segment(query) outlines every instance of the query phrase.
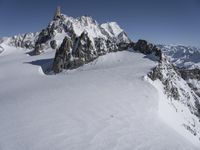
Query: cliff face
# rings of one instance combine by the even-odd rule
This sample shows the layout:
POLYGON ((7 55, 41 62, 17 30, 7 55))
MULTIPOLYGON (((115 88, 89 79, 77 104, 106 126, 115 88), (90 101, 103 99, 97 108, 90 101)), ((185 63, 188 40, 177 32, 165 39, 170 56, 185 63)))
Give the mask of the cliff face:
MULTIPOLYGON (((111 45, 115 44, 124 43, 130 43, 131 41, 128 37, 126 33, 121 29, 117 23, 113 22, 101 24, 98 24, 95 20, 88 16, 84 16, 77 18, 69 17, 63 14, 58 14, 60 15, 56 15, 56 19, 54 16, 54 20, 49 23, 48 27, 44 29, 40 32, 35 44, 35 51, 34 49, 35 54, 39 54, 46 50, 50 48, 55 49, 59 48, 64 38, 67 37, 74 43, 76 39, 80 37, 83 33, 87 34, 88 37, 92 43, 94 50, 98 51, 100 49, 98 44, 100 43, 105 45, 111 43, 111 45), (55 43, 57 44, 52 44, 55 43)), ((104 47, 104 51, 106 51, 108 47, 104 47)), ((111 48, 110 45, 109 48, 111 48)))
POLYGON ((100 25, 94 20, 90 17, 86 16, 83 16, 79 18, 75 18, 64 16, 66 15, 61 15, 61 17, 54 20, 49 24, 48 28, 40 33, 34 50, 35 54, 40 54, 46 47, 50 47, 54 49, 57 49, 56 52, 53 65, 53 69, 54 73, 58 73, 65 69, 71 69, 76 68, 97 58, 102 55, 104 55, 110 52, 114 52, 124 50, 126 50, 132 46, 132 43, 125 32, 121 29, 117 23, 113 22, 109 23, 105 23, 100 25), (71 43, 64 47, 62 46, 68 44, 66 43, 71 43), (63 51, 68 51, 68 53, 63 53, 63 51))
POLYGON ((89 37, 87 32, 83 32, 82 34, 73 41, 69 37, 65 37, 59 49, 57 49, 55 56, 53 65, 53 69, 54 73, 58 73, 62 71, 64 69, 73 69, 82 66, 82 65, 92 61, 102 55, 104 55, 109 52, 114 52, 122 50, 126 50, 131 47, 130 43, 120 43, 118 44, 110 40, 106 40, 101 38, 95 38, 95 42, 91 41, 89 37))
MULTIPOLYGON (((169 116, 169 112, 171 109, 175 117, 168 119, 173 121, 178 123, 169 124, 172 126, 177 126, 181 128, 180 133, 184 135, 188 132, 190 133, 189 136, 190 138, 195 140, 200 141, 200 98, 193 88, 188 84, 187 80, 184 80, 183 75, 187 76, 188 78, 188 73, 187 75, 181 71, 181 72, 172 64, 164 57, 157 67, 152 70, 153 71, 148 74, 148 78, 152 81, 150 82, 162 93, 166 96, 166 99, 161 99, 166 102, 165 103, 165 107, 169 107, 169 109, 164 114, 165 119, 172 116, 169 116), (175 120, 179 120, 178 122, 175 120), (157 86, 160 85, 162 86, 157 86)), ((162 112, 165 110, 159 110, 162 112)), ((165 108, 161 108, 159 109, 163 109, 165 108)))

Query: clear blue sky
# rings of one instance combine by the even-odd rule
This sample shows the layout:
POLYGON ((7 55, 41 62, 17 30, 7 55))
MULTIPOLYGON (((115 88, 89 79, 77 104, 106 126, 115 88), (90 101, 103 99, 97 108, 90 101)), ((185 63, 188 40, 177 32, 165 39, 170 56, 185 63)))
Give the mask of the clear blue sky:
POLYGON ((65 0, 0 0, 0 37, 14 35, 20 33, 32 32, 39 31, 46 26, 52 18, 57 5, 60 5, 64 14, 75 17, 83 15, 89 15, 91 16, 100 23, 111 21, 116 21, 128 34, 134 41, 140 38, 148 40, 155 43, 178 44, 191 45, 200 47, 200 0, 69 0, 71 1, 65 0))

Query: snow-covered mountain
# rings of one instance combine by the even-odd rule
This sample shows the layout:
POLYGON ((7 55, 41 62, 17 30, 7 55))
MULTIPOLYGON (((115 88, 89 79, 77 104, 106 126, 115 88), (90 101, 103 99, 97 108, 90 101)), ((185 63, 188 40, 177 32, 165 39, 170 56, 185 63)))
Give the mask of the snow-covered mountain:
POLYGON ((100 56, 109 52, 121 50, 129 47, 129 45, 131 42, 127 35, 119 26, 116 22, 105 23, 103 24, 99 24, 94 20, 90 17, 84 16, 77 18, 69 17, 63 14, 56 12, 54 19, 48 26, 46 29, 42 30, 39 35, 37 40, 35 44, 34 54, 40 54, 45 50, 50 48, 57 49, 56 56, 54 61, 53 70, 56 73, 60 73, 63 69, 74 68, 78 67, 95 59, 100 56))
POLYGON ((128 37, 126 33, 122 30, 116 22, 111 22, 100 24, 98 24, 95 20, 88 16, 83 16, 76 18, 70 17, 66 15, 62 14, 58 15, 60 16, 53 17, 55 18, 50 22, 48 26, 40 32, 36 33, 30 33, 18 35, 8 38, 6 38, 2 39, 0 43, 2 47, 5 45, 24 48, 30 49, 34 49, 35 54, 39 54, 46 50, 59 48, 64 38, 67 37, 74 41, 76 37, 77 38, 81 36, 82 33, 87 33, 89 38, 94 46, 94 48, 96 47, 97 43, 94 42, 103 42, 105 45, 107 41, 108 41, 114 44, 125 43, 130 43, 131 41, 128 37))
POLYGON ((189 46, 175 45, 158 45, 158 46, 166 55, 170 61, 174 63, 174 65, 175 65, 180 68, 185 68, 190 69, 199 68, 200 70, 200 48, 193 47, 189 46))
POLYGON ((104 51, 107 51, 108 47, 106 46, 107 42, 109 42, 113 44, 118 44, 121 42, 126 43, 130 43, 130 40, 124 31, 120 28, 118 24, 114 22, 102 24, 98 24, 95 20, 88 16, 84 16, 76 18, 70 17, 63 14, 59 14, 61 15, 55 17, 53 21, 50 22, 47 28, 42 30, 42 32, 40 32, 39 36, 35 44, 35 52, 36 54, 40 54, 43 50, 51 48, 55 49, 60 47, 61 44, 64 38, 66 37, 73 42, 76 42, 74 41, 82 35, 80 34, 86 33, 93 47, 94 51, 96 50, 99 42, 101 42, 101 45, 105 45, 104 47, 104 51))
POLYGON ((23 48, 28 49, 33 49, 35 46, 35 42, 38 36, 38 33, 27 33, 25 34, 20 34, 12 37, 2 38, 0 41, 0 43, 1 47, 8 46, 23 48))
POLYGON ((191 47, 154 45, 144 40, 132 41, 116 22, 112 22, 100 24, 90 17, 86 16, 75 18, 62 14, 58 8, 54 17, 47 27, 40 32, 34 33, 22 34, 17 36, 0 39, 0 118, 1 122, 0 127, 0 149, 5 150, 11 149, 20 150, 27 149, 31 150, 66 149, 88 149, 94 150, 101 149, 152 149, 156 150, 165 149, 181 149, 192 150, 199 149, 200 141, 200 93, 199 50, 191 47))
POLYGON ((29 54, 34 55, 38 55, 44 52, 44 51, 48 51, 54 49, 58 49, 56 55, 57 57, 55 58, 53 70, 57 73, 65 69, 70 68, 74 68, 78 67, 95 59, 99 56, 103 55, 109 52, 116 51, 128 48, 131 41, 127 35, 119 26, 116 22, 111 22, 99 24, 95 20, 88 16, 83 16, 76 18, 70 17, 60 13, 60 10, 58 9, 53 19, 45 29, 38 33, 33 34, 33 33, 28 34, 24 34, 5 39, 2 43, 2 47, 9 45, 10 46, 32 49, 35 49, 29 54), (63 48, 67 46, 65 42, 68 42, 69 51, 68 56, 62 56, 64 52, 63 48), (63 42, 63 46, 60 50, 59 48, 63 42), (64 60, 65 57, 69 58, 68 60, 64 60))

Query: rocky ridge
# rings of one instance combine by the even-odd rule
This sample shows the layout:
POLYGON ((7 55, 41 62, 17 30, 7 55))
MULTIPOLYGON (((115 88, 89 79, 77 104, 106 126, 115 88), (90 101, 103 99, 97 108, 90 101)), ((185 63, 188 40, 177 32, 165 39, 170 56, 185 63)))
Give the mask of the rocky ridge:
POLYGON ((57 12, 53 21, 49 25, 46 30, 44 30, 39 34, 39 38, 36 42, 35 51, 34 49, 35 54, 40 54, 45 47, 51 46, 51 48, 56 49, 56 52, 53 65, 53 69, 54 73, 58 73, 65 69, 72 69, 76 68, 97 58, 102 55, 107 54, 105 53, 112 52, 127 49, 131 46, 131 41, 128 37, 126 33, 121 29, 117 23, 113 22, 109 23, 105 23, 100 25, 94 20, 90 17, 86 16, 83 16, 79 18, 74 18, 63 15, 57 12), (60 39, 65 39, 61 42, 60 39))
POLYGON ((174 113, 177 113, 180 117, 181 118, 179 122, 180 125, 181 123, 181 128, 184 128, 191 134, 199 141, 200 141, 200 106, 199 87, 194 87, 194 84, 190 83, 188 79, 192 79, 191 78, 195 79, 199 81, 199 73, 198 69, 190 70, 181 70, 170 62, 168 60, 164 54, 162 54, 162 59, 156 67, 147 75, 148 77, 156 88, 160 90, 163 90, 163 94, 166 95, 168 105, 173 109, 174 113), (160 89, 160 88, 156 83, 157 80, 162 85, 163 89, 160 89))

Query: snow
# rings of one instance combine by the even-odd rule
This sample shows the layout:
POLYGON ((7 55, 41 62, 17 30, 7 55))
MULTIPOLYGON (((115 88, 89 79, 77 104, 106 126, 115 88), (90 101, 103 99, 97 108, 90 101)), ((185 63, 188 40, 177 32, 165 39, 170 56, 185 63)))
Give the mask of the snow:
POLYGON ((92 17, 83 16, 79 18, 67 17, 69 16, 63 15, 65 19, 64 20, 64 24, 68 24, 69 27, 71 24, 71 28, 73 28, 77 36, 79 36, 83 33, 81 32, 87 31, 87 32, 89 36, 89 37, 93 38, 98 37, 106 38, 106 36, 102 34, 99 28, 99 27, 98 23, 91 18, 92 17))
POLYGON ((56 150, 113 150, 133 150, 131 149, 140 150, 158 150, 162 149, 177 150, 192 150, 199 149, 192 144, 169 126, 163 122, 158 113, 159 103, 159 93, 157 89, 149 83, 145 81, 143 77, 149 72, 151 68, 155 67, 157 63, 150 60, 142 54, 127 51, 108 54, 100 57, 95 61, 75 70, 68 71, 55 75, 45 75, 43 71, 52 61, 55 51, 50 51, 38 56, 28 56, 24 50, 18 50, 17 52, 8 46, 5 51, 0 54, 0 120, 0 150, 47 150, 51 149, 56 150))
POLYGON ((159 80, 157 80, 153 82, 150 82, 156 87, 159 92, 159 109, 158 113, 161 119, 167 124, 190 141, 197 146, 199 146, 199 140, 188 131, 185 129, 185 125, 188 125, 188 122, 193 124, 195 127, 195 122, 198 122, 198 120, 195 120, 194 116, 189 112, 191 111, 184 106, 184 105, 177 101, 169 101, 164 91, 164 88, 162 84, 159 80), (181 110, 181 114, 180 112, 181 110))
POLYGON ((3 42, 0 46, 0 56, 4 56, 12 54, 18 53, 25 50, 21 49, 23 48, 18 48, 11 46, 8 45, 6 41, 4 44, 3 42))
POLYGON ((161 49, 166 55, 171 62, 172 62, 178 67, 182 68, 182 67, 190 69, 199 68, 200 68, 200 49, 196 47, 187 46, 177 45, 158 45, 161 49))
POLYGON ((200 80, 194 79, 190 79, 186 81, 191 84, 191 86, 192 84, 195 90, 196 88, 196 92, 199 93, 200 93, 200 80))
POLYGON ((105 30, 112 38, 113 36, 116 37, 122 32, 123 32, 123 31, 116 22, 111 22, 107 23, 101 24, 101 26, 104 30, 105 28, 105 30))

